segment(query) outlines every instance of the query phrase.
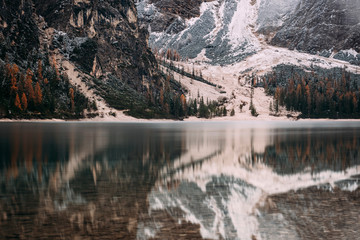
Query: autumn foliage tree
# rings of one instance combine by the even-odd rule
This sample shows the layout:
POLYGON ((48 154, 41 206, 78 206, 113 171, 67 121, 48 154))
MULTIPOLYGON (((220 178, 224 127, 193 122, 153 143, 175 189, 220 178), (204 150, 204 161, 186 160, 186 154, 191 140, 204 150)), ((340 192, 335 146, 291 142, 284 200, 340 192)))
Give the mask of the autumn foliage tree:
MULTIPOLYGON (((291 74, 284 84, 283 80, 270 77, 265 78, 267 89, 267 93, 274 94, 275 110, 278 104, 285 107, 290 111, 297 111, 303 113, 303 117, 316 117, 343 118, 360 118, 360 107, 358 103, 360 93, 358 85, 360 80, 360 76, 353 80, 351 74, 342 69, 340 74, 332 73, 328 75, 320 74, 314 71, 309 73, 305 72, 301 73, 294 71, 290 71, 291 74)), ((277 75, 273 73, 269 75, 277 75)), ((278 76, 282 74, 277 74, 278 76)))
POLYGON ((88 108, 89 101, 85 96, 77 92, 71 85, 68 78, 64 74, 60 73, 55 60, 50 58, 48 60, 44 59, 37 60, 28 63, 29 69, 22 69, 15 64, 7 62, 0 62, 0 118, 5 117, 9 118, 16 117, 63 117, 78 118, 83 117, 83 110, 88 108), (68 106, 70 101, 71 107, 68 106))
POLYGON ((70 88, 69 91, 70 100, 71 104, 71 111, 73 112, 75 109, 74 96, 74 92, 73 88, 70 88))
POLYGON ((20 100, 18 93, 16 93, 15 101, 14 104, 17 109, 22 110, 22 108, 20 100))
POLYGON ((21 103, 23 107, 22 106, 23 110, 27 110, 28 106, 27 98, 25 94, 26 93, 22 93, 21 103))
POLYGON ((175 50, 171 49, 167 49, 166 53, 165 55, 166 59, 174 61, 180 61, 181 59, 181 57, 179 53, 175 50))
POLYGON ((37 82, 35 88, 35 94, 34 101, 36 105, 40 105, 42 102, 42 93, 39 82, 37 82))

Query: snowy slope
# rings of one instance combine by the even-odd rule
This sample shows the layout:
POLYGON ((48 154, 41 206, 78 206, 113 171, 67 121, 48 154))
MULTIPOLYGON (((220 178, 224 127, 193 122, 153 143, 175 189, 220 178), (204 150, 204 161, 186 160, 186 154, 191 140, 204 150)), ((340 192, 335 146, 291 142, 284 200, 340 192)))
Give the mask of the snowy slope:
MULTIPOLYGON (((249 109, 251 83, 247 80, 249 75, 264 75, 278 65, 294 65, 306 69, 317 67, 324 69, 341 68, 346 67, 347 71, 360 74, 360 67, 356 64, 360 62, 360 54, 353 49, 344 49, 336 53, 329 51, 325 55, 322 53, 312 54, 294 49, 270 45, 271 39, 281 30, 285 37, 284 26, 292 25, 288 22, 297 19, 306 21, 299 11, 311 3, 307 0, 219 0, 202 2, 199 11, 199 16, 186 19, 178 16, 168 23, 168 28, 162 31, 153 29, 154 23, 167 21, 164 14, 154 4, 150 4, 150 0, 143 0, 138 3, 137 7, 140 20, 143 19, 142 24, 153 23, 147 26, 150 32, 149 44, 154 48, 163 52, 169 49, 176 49, 183 58, 181 62, 175 62, 189 73, 192 69, 201 74, 207 80, 223 87, 221 90, 197 83, 174 73, 175 78, 181 80, 182 85, 189 90, 186 97, 194 99, 197 95, 204 96, 205 99, 214 100, 225 97, 229 100, 225 104, 228 111, 235 110, 235 120, 252 118, 249 109), (239 110, 244 101, 247 105, 243 111, 239 110)), ((269 108, 272 98, 259 89, 255 89, 254 103, 260 116, 258 118, 269 118, 270 113, 269 108)), ((285 116, 289 114, 294 116, 298 113, 290 113, 282 110, 280 115, 285 116)), ((327 4, 323 3, 315 6, 324 8, 327 4)), ((298 21, 296 25, 302 25, 298 21)))
MULTIPOLYGON (((344 49, 337 49, 334 37, 329 35, 327 26, 332 28, 331 32, 343 31, 345 25, 333 23, 347 21, 355 25, 360 19, 351 15, 349 3, 344 4, 320 1, 312 8, 311 1, 306 0, 302 1, 298 0, 217 0, 203 2, 200 7, 200 16, 187 19, 179 16, 166 17, 154 4, 150 4, 150 0, 141 0, 137 5, 139 18, 148 28, 150 32, 149 44, 154 48, 164 51, 170 48, 178 51, 182 57, 219 65, 227 65, 240 62, 268 47, 268 42, 280 46, 293 46, 291 42, 299 42, 307 46, 312 42, 316 42, 315 48, 321 49, 321 44, 330 45, 325 41, 328 37, 332 38, 333 49, 329 47, 320 52, 309 52, 327 57, 331 56, 340 60, 345 60, 353 64, 360 65, 360 54, 356 50, 356 41, 353 50, 349 41, 344 49), (156 22, 169 27, 162 31, 154 28, 156 22), (319 29, 305 39, 300 37, 314 28, 319 29), (340 14, 345 9, 350 15, 345 17, 340 14), (298 31, 300 36, 293 36, 298 31), (330 15, 333 9, 335 16, 330 15), (309 16, 306 12, 312 12, 309 16), (333 52, 336 48, 338 52, 333 52)), ((348 33, 355 39, 356 34, 360 34, 356 28, 351 28, 348 33)), ((352 4, 357 1, 349 0, 352 4)), ((303 52, 308 52, 306 47, 303 52)))
MULTIPOLYGON (((262 48, 255 31, 265 32, 269 29, 275 29, 282 25, 298 4, 299 0, 294 0, 290 2, 283 0, 272 1, 268 0, 214 0, 216 1, 202 2, 200 9, 200 16, 189 19, 182 19, 180 16, 170 24, 167 30, 159 32, 157 28, 151 27, 155 24, 149 24, 148 29, 150 32, 149 44, 153 47, 164 51, 169 48, 178 50, 181 56, 192 59, 201 60, 217 64, 229 64, 243 60, 247 57, 257 52, 262 48), (175 24, 179 25, 183 24, 183 30, 174 34, 173 29, 175 24)), ((139 2, 137 6, 139 18, 144 22, 165 22, 169 20, 148 0, 144 0, 139 2)))
MULTIPOLYGON (((252 33, 252 29, 256 23, 257 15, 259 4, 248 0, 230 0, 226 1, 220 0, 201 3, 200 13, 199 17, 188 19, 184 19, 186 27, 183 31, 175 34, 167 33, 170 31, 158 32, 152 32, 151 28, 149 29, 151 33, 149 41, 151 46, 161 49, 169 49, 167 48, 177 49, 181 56, 191 58, 195 58, 199 55, 204 57, 203 59, 214 63, 227 64, 242 60, 260 49, 260 44, 256 37, 252 33)), ((161 18, 161 13, 157 12, 153 5, 149 4, 147 0, 138 3, 139 18, 141 19, 151 14, 155 17, 161 18)))

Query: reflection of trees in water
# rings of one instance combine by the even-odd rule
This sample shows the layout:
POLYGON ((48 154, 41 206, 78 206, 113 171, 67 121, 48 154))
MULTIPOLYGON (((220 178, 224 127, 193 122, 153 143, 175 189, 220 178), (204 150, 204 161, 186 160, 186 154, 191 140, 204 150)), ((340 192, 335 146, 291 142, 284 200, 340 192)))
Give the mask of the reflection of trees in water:
POLYGON ((139 219, 148 213, 147 195, 151 190, 157 178, 158 169, 169 163, 185 151, 183 134, 152 128, 114 125, 93 125, 77 124, 73 127, 66 125, 10 125, 2 131, 0 156, 1 160, 0 171, 4 173, 0 179, 0 192, 3 197, 0 200, 0 237, 31 238, 45 237, 54 238, 73 238, 77 236, 107 237, 111 239, 120 238, 136 239, 137 225, 139 219))
POLYGON ((275 171, 281 174, 288 174, 300 172, 305 169, 310 168, 312 172, 317 172, 321 170, 326 170, 341 171, 345 170, 349 167, 360 164, 359 156, 360 142, 359 129, 323 130, 319 131, 309 130, 294 130, 287 133, 282 130, 277 130, 274 135, 273 144, 266 146, 263 156, 263 161, 270 166, 274 168, 275 171))

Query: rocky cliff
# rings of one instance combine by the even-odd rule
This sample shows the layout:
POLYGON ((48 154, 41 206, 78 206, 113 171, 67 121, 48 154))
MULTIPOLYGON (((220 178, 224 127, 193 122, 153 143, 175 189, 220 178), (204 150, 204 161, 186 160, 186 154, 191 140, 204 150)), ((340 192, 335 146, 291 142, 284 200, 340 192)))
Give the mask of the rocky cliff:
POLYGON ((234 0, 224 1, 220 0, 208 1, 195 1, 190 11, 182 5, 171 6, 171 10, 163 10, 170 8, 166 1, 154 1, 144 0, 139 2, 137 6, 140 20, 144 25, 147 25, 150 32, 150 45, 155 48, 162 49, 170 48, 175 49, 185 58, 197 58, 214 63, 225 64, 240 61, 252 54, 259 48, 258 43, 254 37, 250 34, 251 30, 247 28, 248 23, 254 21, 256 1, 239 0, 234 0), (158 28, 153 27, 154 23, 160 23, 164 27, 158 28))
MULTIPOLYGON (((157 68, 156 60, 148 47, 147 38, 147 30, 140 27, 137 20, 137 12, 134 2, 130 0, 117 1, 113 0, 104 1, 72 0, 6 0, 0 2, 0 56, 2 60, 17 64, 22 69, 30 68, 35 69, 38 59, 44 59, 51 63, 53 57, 60 71, 69 74, 64 64, 66 62, 68 66, 74 66, 81 81, 86 82, 87 87, 92 88, 111 105, 119 109, 129 109, 133 108, 146 109, 148 104, 148 99, 156 99, 163 81, 163 78, 157 68)), ((155 108, 156 103, 152 101, 155 108)))
POLYGON ((294 12, 284 23, 270 42, 272 44, 278 46, 286 47, 290 49, 295 49, 315 54, 319 53, 326 56, 330 56, 332 52, 339 52, 335 58, 348 60, 356 64, 360 64, 360 55, 356 54, 360 52, 360 19, 359 15, 360 9, 360 5, 359 1, 353 0, 316 0, 302 0, 294 12), (351 52, 341 50, 351 50, 355 50, 351 52))
POLYGON ((263 42, 274 46, 285 47, 291 50, 295 49, 308 53, 345 60, 353 64, 359 65, 360 61, 359 37, 360 31, 359 27, 360 19, 358 15, 360 8, 359 2, 355 0, 322 0, 318 1, 312 0, 231 0, 195 1, 191 8, 186 4, 177 4, 173 1, 160 1, 140 0, 137 6, 141 22, 148 27, 150 34, 150 43, 154 48, 163 49, 171 48, 176 50, 184 57, 209 62, 213 64, 230 64, 241 61, 263 49, 263 42))

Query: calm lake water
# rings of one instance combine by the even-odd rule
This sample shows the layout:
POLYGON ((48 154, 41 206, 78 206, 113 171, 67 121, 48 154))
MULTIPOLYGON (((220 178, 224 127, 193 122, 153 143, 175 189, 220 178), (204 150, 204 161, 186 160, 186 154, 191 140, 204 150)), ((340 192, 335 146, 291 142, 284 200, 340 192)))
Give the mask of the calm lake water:
POLYGON ((260 122, 212 123, 5 123, 0 123, 0 239, 215 239, 359 239, 360 231, 360 122, 260 122))

